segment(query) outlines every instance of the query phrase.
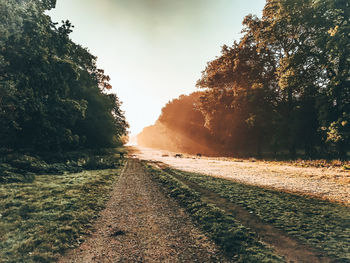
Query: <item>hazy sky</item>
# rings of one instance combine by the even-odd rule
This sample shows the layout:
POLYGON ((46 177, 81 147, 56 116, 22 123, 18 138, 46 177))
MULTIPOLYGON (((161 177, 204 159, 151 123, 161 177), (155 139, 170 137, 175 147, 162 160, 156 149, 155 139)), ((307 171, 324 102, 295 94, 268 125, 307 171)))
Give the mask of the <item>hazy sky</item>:
POLYGON ((163 106, 170 100, 182 94, 188 94, 196 90, 195 85, 205 67, 207 62, 219 55, 222 44, 231 45, 234 40, 239 40, 243 17, 251 13, 259 16, 266 0, 96 0, 57 0, 57 8, 50 12, 54 22, 68 19, 74 24, 75 28, 71 36, 74 41, 88 48, 92 53, 98 57, 98 66, 104 70, 110 76, 113 90, 123 102, 122 107, 131 126, 130 131, 134 135, 140 132, 143 127, 153 124, 158 117, 163 106))

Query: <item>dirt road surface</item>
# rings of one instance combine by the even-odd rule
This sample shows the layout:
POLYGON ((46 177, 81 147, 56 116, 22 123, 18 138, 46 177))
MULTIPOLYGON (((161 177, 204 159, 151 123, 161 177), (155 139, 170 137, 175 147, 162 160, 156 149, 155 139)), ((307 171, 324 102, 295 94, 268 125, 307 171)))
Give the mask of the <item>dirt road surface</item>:
POLYGON ((84 263, 96 262, 100 263, 109 262, 228 262, 222 255, 218 248, 192 224, 189 218, 179 206, 162 192, 160 186, 152 180, 145 172, 139 161, 130 158, 116 185, 111 198, 95 224, 91 235, 80 247, 70 251, 59 260, 60 263, 71 263, 75 262, 84 263))
POLYGON ((255 185, 290 192, 308 195, 332 201, 343 203, 350 207, 350 172, 332 168, 298 167, 290 165, 259 161, 237 161, 224 158, 213 158, 190 156, 185 155, 181 158, 174 157, 175 153, 140 147, 134 147, 135 151, 134 153, 136 157, 145 160, 162 162, 174 168, 190 172, 200 173, 232 180, 248 184, 255 185))

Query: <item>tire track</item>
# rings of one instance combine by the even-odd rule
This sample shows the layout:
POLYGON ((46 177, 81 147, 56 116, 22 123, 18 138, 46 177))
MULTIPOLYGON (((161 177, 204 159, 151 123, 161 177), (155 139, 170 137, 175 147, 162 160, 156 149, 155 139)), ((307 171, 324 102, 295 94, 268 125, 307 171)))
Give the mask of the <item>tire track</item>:
POLYGON ((166 164, 159 162, 153 162, 156 166, 164 172, 174 177, 200 194, 203 201, 209 204, 213 204, 227 213, 233 216, 245 226, 249 228, 258 235, 263 242, 273 247, 277 254, 284 257, 287 262, 323 263, 334 262, 334 261, 321 252, 303 243, 271 225, 265 223, 257 216, 249 212, 240 206, 233 203, 227 199, 222 197, 218 194, 211 191, 187 179, 179 171, 173 172, 166 164))

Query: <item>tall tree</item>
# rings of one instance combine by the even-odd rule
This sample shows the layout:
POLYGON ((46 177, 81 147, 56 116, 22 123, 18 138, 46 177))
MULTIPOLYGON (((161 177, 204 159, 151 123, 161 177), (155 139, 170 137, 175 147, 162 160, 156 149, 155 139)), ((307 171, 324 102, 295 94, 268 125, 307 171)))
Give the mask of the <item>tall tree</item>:
POLYGON ((344 158, 350 146, 350 139, 349 135, 350 127, 350 59, 350 2, 342 0, 315 1, 314 6, 314 12, 318 19, 313 21, 315 25, 319 28, 316 44, 320 51, 320 63, 324 73, 323 80, 324 85, 321 91, 322 99, 322 103, 320 103, 320 120, 328 142, 336 146, 339 156, 344 158))
POLYGON ((104 90, 110 88, 108 76, 96 67, 96 58, 85 49, 71 41, 69 37, 73 27, 69 21, 64 21, 60 27, 51 21, 50 17, 45 14, 45 10, 55 7, 55 1, 24 0, 20 1, 11 0, 5 3, 1 1, 1 10, 3 18, 0 22, 0 30, 5 33, 1 35, 0 44, 0 88, 2 92, 0 100, 0 122, 3 126, 1 133, 1 145, 16 148, 28 148, 38 150, 60 150, 91 146, 97 147, 110 146, 118 142, 120 136, 126 132, 127 125, 123 113, 120 109, 120 103, 116 96, 106 94, 104 90), (91 123, 92 115, 100 115, 96 122, 91 123), (81 129, 80 123, 85 123, 85 130, 81 129), (99 140, 93 137, 88 134, 96 134, 99 140), (104 132, 96 132, 98 128, 104 132))

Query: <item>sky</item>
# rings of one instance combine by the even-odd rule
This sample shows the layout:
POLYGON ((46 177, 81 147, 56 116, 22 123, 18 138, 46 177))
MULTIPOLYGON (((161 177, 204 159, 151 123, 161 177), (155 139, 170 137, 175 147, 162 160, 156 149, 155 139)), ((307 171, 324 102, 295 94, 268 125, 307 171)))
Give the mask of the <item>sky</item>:
POLYGON ((123 103, 122 108, 130 125, 131 136, 141 132, 143 128, 153 124, 159 116, 162 108, 166 103, 182 94, 188 94, 197 90, 195 85, 207 63, 220 55, 221 47, 225 44, 231 46, 235 40, 239 41, 243 18, 249 14, 260 15, 266 0, 94 0, 57 0, 57 7, 48 13, 55 22, 69 19, 75 27, 71 37, 73 41, 89 49, 93 55, 98 57, 98 67, 103 69, 111 78, 112 91, 117 94, 123 103))

